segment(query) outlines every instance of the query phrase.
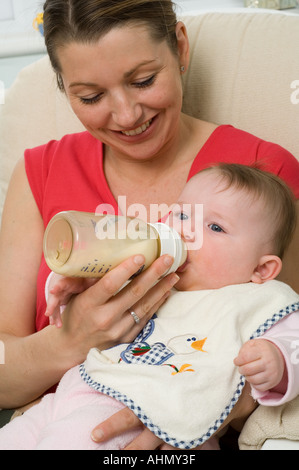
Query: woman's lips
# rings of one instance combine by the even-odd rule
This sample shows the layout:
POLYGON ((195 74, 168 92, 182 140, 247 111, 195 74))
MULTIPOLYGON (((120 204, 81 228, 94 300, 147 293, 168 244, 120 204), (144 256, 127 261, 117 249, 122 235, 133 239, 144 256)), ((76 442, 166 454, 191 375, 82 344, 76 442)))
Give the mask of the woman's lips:
POLYGON ((121 133, 127 136, 134 136, 139 135, 146 131, 152 123, 153 119, 150 119, 145 123, 138 127, 132 130, 126 131, 121 131, 121 133))
POLYGON ((157 116, 155 116, 147 121, 143 124, 135 129, 119 131, 113 131, 117 133, 119 138, 125 142, 136 142, 145 138, 149 136, 153 130, 154 130, 157 116))

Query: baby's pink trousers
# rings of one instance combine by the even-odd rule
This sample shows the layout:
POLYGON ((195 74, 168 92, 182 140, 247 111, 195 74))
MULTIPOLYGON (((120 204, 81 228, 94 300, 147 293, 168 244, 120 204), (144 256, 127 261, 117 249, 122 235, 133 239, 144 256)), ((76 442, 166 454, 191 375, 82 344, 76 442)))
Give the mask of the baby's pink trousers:
POLYGON ((117 450, 122 449, 138 435, 140 430, 128 432, 110 440, 104 443, 95 443, 91 438, 91 431, 103 421, 124 407, 121 403, 94 390, 83 381, 79 372, 79 367, 74 367, 65 374, 58 386, 56 393, 47 394, 40 403, 34 406, 0 430, 0 450, 111 450, 117 450))

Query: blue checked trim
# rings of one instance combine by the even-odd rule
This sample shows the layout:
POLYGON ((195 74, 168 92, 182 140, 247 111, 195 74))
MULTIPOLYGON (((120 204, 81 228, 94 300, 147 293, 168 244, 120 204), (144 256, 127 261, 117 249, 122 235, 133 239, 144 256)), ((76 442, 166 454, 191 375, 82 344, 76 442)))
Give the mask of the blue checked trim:
MULTIPOLYGON (((151 421, 144 411, 125 395, 118 392, 112 388, 94 381, 87 373, 83 362, 80 366, 80 374, 84 381, 91 387, 97 391, 105 394, 117 400, 133 411, 140 421, 151 431, 158 437, 168 444, 174 447, 187 450, 198 446, 202 444, 210 438, 216 432, 226 419, 238 401, 240 397, 245 384, 245 380, 244 376, 240 376, 240 380, 235 392, 230 402, 212 426, 208 429, 206 433, 199 438, 191 441, 179 441, 174 437, 170 436, 151 421)), ((299 302, 296 302, 279 311, 264 323, 251 335, 250 339, 254 339, 259 337, 262 335, 279 321, 295 311, 299 310, 299 302)))
POLYGON ((134 355, 130 352, 137 347, 141 347, 145 344, 146 345, 147 343, 141 343, 135 342, 130 344, 130 345, 125 351, 121 352, 120 356, 126 363, 131 364, 140 364, 157 365, 161 365, 167 360, 175 354, 170 350, 162 343, 155 343, 154 348, 150 350, 143 356, 134 357, 134 355))
POLYGON ((295 311, 299 310, 299 302, 294 303, 288 306, 284 309, 281 309, 278 313, 274 314, 272 318, 269 319, 264 323, 254 332, 250 338, 250 339, 254 339, 262 335, 267 331, 279 321, 290 314, 295 312, 295 311))

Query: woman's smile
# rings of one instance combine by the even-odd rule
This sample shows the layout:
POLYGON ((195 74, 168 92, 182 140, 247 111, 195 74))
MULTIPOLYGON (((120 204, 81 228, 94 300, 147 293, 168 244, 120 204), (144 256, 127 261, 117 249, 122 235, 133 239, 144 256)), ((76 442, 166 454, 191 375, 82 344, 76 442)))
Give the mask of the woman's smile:
POLYGON ((137 127, 131 129, 118 131, 114 131, 117 135, 118 139, 125 143, 140 143, 150 138, 155 131, 157 127, 156 121, 158 121, 158 116, 155 116, 137 127))
POLYGON ((180 113, 182 98, 182 88, 178 59, 169 49, 167 43, 153 44, 149 34, 141 25, 133 29, 127 28, 112 30, 99 41, 89 45, 72 43, 59 51, 60 60, 63 65, 62 75, 68 97, 75 113, 89 132, 96 138, 112 149, 119 156, 148 159, 163 153, 172 146, 176 147, 181 124, 180 113), (129 50, 135 50, 129 59, 125 51, 129 50), (139 39, 136 45, 136 33, 139 39))
POLYGON ((151 124, 153 119, 150 119, 150 120, 146 122, 140 126, 134 129, 127 131, 121 131, 124 135, 129 136, 134 136, 139 135, 143 133, 149 128, 151 124))

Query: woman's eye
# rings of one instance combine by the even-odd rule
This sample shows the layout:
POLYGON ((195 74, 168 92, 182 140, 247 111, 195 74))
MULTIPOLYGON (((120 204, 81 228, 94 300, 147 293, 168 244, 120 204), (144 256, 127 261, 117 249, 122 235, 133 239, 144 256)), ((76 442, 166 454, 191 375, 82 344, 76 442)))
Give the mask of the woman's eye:
POLYGON ((135 82, 134 85, 135 87, 140 88, 145 88, 151 86, 154 82, 156 78, 156 75, 154 75, 145 80, 140 82, 135 82))
POLYGON ((99 94, 90 98, 86 98, 82 97, 79 98, 82 103, 85 104, 93 104, 99 102, 101 98, 101 94, 99 94))
POLYGON ((217 232, 224 232, 224 230, 218 225, 214 223, 212 224, 210 224, 209 227, 212 231, 217 232))

